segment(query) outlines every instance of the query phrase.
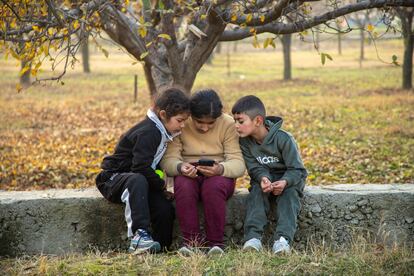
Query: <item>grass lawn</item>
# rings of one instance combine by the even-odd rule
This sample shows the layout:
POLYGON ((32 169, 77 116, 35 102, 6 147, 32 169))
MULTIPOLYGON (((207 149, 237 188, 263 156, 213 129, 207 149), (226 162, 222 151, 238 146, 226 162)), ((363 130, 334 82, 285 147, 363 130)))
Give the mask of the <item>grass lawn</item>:
MULTIPOLYGON (((193 89, 212 87, 220 93, 227 112, 240 96, 254 94, 262 98, 268 109, 268 114, 279 115, 284 118, 284 128, 294 135, 300 147, 305 164, 309 171, 308 185, 343 183, 414 183, 414 92, 401 90, 401 68, 379 61, 372 45, 367 48, 367 59, 360 68, 357 60, 358 52, 356 45, 352 44, 345 48, 342 55, 335 54, 335 48, 322 49, 334 58, 322 67, 319 55, 314 51, 293 48, 292 54, 293 64, 293 81, 281 81, 283 65, 281 52, 273 50, 256 50, 249 46, 239 47, 239 52, 231 54, 230 61, 231 72, 228 76, 226 50, 215 56, 212 64, 203 66, 193 89)), ((119 136, 144 116, 150 101, 141 67, 125 54, 115 48, 110 48, 109 58, 98 52, 92 52, 91 61, 92 73, 88 75, 82 73, 80 64, 66 74, 63 85, 54 83, 38 84, 20 93, 16 92, 18 68, 13 60, 0 60, 0 189, 17 190, 84 187, 93 185, 102 157, 112 151, 119 136), (139 95, 137 104, 133 102, 133 74, 139 75, 139 95)), ((390 60, 393 53, 402 58, 402 41, 387 41, 378 44, 378 52, 384 60, 390 60)), ((238 180, 238 186, 246 186, 248 182, 246 177, 238 180)))
POLYGON ((229 249, 223 256, 207 256, 203 254, 196 254, 187 258, 175 253, 152 255, 129 255, 122 253, 109 253, 93 252, 82 255, 69 255, 61 257, 51 256, 23 257, 12 259, 0 259, 0 269, 7 275, 299 275, 412 275, 414 268, 414 257, 412 248, 393 248, 387 249, 375 244, 364 243, 360 244, 354 244, 350 249, 335 250, 318 246, 314 246, 302 252, 294 252, 289 256, 276 256, 267 251, 261 253, 251 252, 243 252, 239 249, 229 249))

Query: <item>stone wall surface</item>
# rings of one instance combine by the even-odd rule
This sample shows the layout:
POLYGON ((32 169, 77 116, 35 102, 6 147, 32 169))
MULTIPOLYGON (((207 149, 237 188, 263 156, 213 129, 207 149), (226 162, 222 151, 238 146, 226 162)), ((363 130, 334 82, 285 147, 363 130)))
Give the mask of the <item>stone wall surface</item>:
MULTIPOLYGON (((72 252, 83 252, 90 249, 109 250, 124 250, 128 245, 122 205, 112 204, 103 199, 95 188, 79 190, 56 190, 13 192, 0 192, 0 255, 43 254, 64 254, 72 252)), ((298 227, 294 247, 298 249, 305 247, 308 241, 324 241, 329 244, 338 245, 348 244, 356 234, 361 233, 381 242, 392 243, 414 243, 414 184, 381 185, 367 184, 363 185, 353 184, 342 185, 315 186, 306 188, 302 209, 298 221, 298 227)), ((225 233, 227 244, 241 245, 242 241, 245 207, 248 191, 240 188, 227 204, 227 222, 225 233)), ((275 217, 270 213, 270 222, 263 240, 271 242, 271 236, 275 223, 275 217)), ((174 233, 175 246, 179 245, 179 228, 176 222, 174 233)))

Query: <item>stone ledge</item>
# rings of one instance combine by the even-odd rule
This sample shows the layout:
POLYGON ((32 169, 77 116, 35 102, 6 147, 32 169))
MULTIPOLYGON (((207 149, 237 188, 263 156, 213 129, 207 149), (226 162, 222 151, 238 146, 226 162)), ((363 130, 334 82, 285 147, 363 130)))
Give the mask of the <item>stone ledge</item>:
MULTIPOLYGON (((0 255, 41 254, 63 254, 71 252, 80 252, 95 248, 102 250, 123 250, 127 247, 126 227, 123 215, 123 206, 109 203, 104 199, 94 187, 80 190, 57 190, 10 192, 0 192, 0 255)), ((414 243, 414 184, 386 184, 382 185, 368 184, 342 184, 344 185, 312 186, 306 188, 303 206, 298 222, 299 227, 295 240, 295 248, 304 247, 309 240, 324 241, 330 244, 339 245, 349 243, 356 232, 369 233, 372 238, 389 243, 414 243)), ((245 209, 245 202, 248 192, 244 189, 239 189, 229 201, 227 207, 227 223, 225 232, 227 243, 241 244, 245 209)), ((270 223, 265 236, 269 238, 275 221, 271 214, 270 223)), ((179 230, 177 224, 174 231, 175 241, 177 244, 179 230)))

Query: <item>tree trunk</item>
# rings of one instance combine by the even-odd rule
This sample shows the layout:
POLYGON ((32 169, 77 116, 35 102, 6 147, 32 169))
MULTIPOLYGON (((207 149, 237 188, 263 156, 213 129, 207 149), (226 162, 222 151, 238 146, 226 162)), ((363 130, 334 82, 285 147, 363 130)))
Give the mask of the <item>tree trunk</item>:
POLYGON ((283 79, 286 80, 290 80, 292 79, 292 75, 291 56, 291 34, 286 34, 282 36, 283 53, 284 67, 284 75, 283 79))
POLYGON ((404 53, 402 71, 403 78, 402 83, 402 88, 407 90, 412 89, 412 77, 413 55, 413 40, 414 36, 412 27, 413 16, 414 12, 405 10, 401 14, 400 19, 401 17, 402 26, 404 41, 404 53))
POLYGON ((362 62, 365 58, 364 53, 365 37, 365 32, 363 28, 360 28, 360 49, 359 64, 361 68, 362 66, 362 62))
POLYGON ((342 55, 342 35, 339 31, 337 35, 338 43, 338 55, 342 55))
MULTIPOLYGON (((29 86, 31 82, 30 77, 31 71, 31 65, 29 65, 30 67, 25 73, 20 76, 20 84, 24 87, 25 87, 29 86)), ((23 60, 21 62, 21 69, 25 68, 27 64, 27 61, 23 60)))
POLYGON ((237 51, 238 41, 234 41, 236 42, 233 42, 233 52, 236 53, 237 51))
POLYGON ((215 48, 215 52, 218 54, 222 53, 221 52, 221 48, 222 44, 220 43, 218 43, 215 48))
POLYGON ((81 44, 81 52, 82 56, 83 72, 86 73, 91 73, 89 60, 90 55, 89 54, 89 44, 87 36, 86 38, 84 38, 81 44))

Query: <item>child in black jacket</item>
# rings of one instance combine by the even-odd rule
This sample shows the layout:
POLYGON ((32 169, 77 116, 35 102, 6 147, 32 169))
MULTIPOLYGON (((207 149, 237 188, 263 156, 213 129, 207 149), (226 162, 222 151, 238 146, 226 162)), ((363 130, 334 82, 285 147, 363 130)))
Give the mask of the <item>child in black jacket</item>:
POLYGON ((168 198, 162 171, 160 170, 158 164, 166 150, 167 145, 175 136, 179 135, 189 114, 189 98, 180 90, 173 87, 160 94, 155 101, 154 107, 148 110, 146 118, 134 126, 121 137, 112 155, 105 157, 101 165, 102 171, 96 178, 96 184, 98 189, 107 200, 116 203, 125 203, 125 217, 128 229, 128 237, 132 237, 129 252, 136 254, 147 252, 154 253, 169 247, 172 241, 172 231, 174 216, 174 209, 171 202, 168 198), (150 225, 153 232, 152 237, 149 232, 150 225))

